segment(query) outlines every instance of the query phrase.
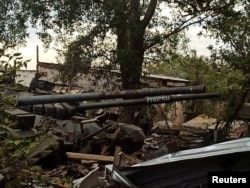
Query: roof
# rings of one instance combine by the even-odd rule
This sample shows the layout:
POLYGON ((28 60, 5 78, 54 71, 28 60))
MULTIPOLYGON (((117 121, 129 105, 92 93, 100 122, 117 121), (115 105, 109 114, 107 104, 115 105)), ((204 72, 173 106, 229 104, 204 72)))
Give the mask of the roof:
POLYGON ((179 82, 183 82, 187 83, 191 81, 185 79, 174 77, 167 76, 163 75, 149 74, 150 75, 146 75, 146 77, 159 79, 172 81, 179 82))
MULTIPOLYGON (((145 77, 159 79, 165 80, 178 82, 182 82, 187 83, 191 81, 188 80, 176 77, 172 77, 163 75, 150 74, 146 74, 148 75, 145 75, 145 77)), ((42 66, 48 67, 51 68, 57 68, 61 66, 61 64, 50 63, 46 62, 39 62, 39 65, 42 66)), ((120 75, 120 71, 118 70, 111 70, 111 72, 115 73, 119 73, 120 75)), ((94 70, 98 70, 97 68, 93 68, 94 70)))
POLYGON ((38 62, 39 67, 45 67, 51 69, 57 69, 63 65, 61 64, 52 63, 44 62, 38 62))
MULTIPOLYGON (((191 81, 189 80, 176 77, 172 77, 163 75, 150 74, 147 74, 143 76, 147 78, 159 79, 167 81, 180 82, 187 83, 191 81)), ((120 71, 118 70, 113 70, 110 72, 119 73, 120 75, 120 71)))
MULTIPOLYGON (((137 164, 131 167, 114 168, 115 172, 113 176, 113 179, 128 187, 138 187, 142 188, 175 187, 177 188, 182 187, 199 187, 202 185, 206 186, 208 182, 208 173, 216 171, 250 171, 250 163, 249 159, 250 155, 250 138, 243 138, 240 139, 224 142, 200 148, 185 150, 174 153, 168 154, 158 158, 137 164)), ((106 168, 110 169, 112 165, 106 168)))

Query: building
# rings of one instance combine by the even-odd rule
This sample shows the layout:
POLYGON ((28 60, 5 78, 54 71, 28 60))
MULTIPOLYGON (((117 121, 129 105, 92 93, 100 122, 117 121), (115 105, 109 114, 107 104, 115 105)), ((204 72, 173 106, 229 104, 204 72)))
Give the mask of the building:
MULTIPOLYGON (((75 76, 70 82, 64 84, 71 84, 72 87, 77 86, 76 89, 80 88, 84 91, 103 91, 117 90, 122 86, 119 84, 120 76, 120 72, 116 70, 112 71, 106 71, 99 69, 91 69, 86 73, 80 73, 75 76)), ((160 87, 174 87, 185 86, 189 84, 189 80, 178 78, 161 75, 150 74, 142 76, 142 82, 147 83, 148 86, 153 88, 160 87)), ((52 82, 61 83, 59 80, 60 73, 59 71, 61 64, 55 64, 43 62, 39 62, 37 66, 38 72, 42 75, 41 79, 52 82)))
MULTIPOLYGON (((72 81, 65 83, 66 87, 56 87, 55 90, 60 90, 60 92, 67 91, 71 88, 73 90, 69 90, 73 93, 76 92, 87 92, 96 91, 94 92, 103 91, 112 91, 121 89, 120 80, 120 71, 113 71, 109 72, 98 69, 91 69, 86 73, 80 73, 74 77, 72 81)), ((37 70, 23 70, 17 71, 18 76, 16 81, 28 87, 31 80, 34 76, 36 72, 39 72, 41 76, 40 80, 62 84, 59 80, 60 72, 60 64, 56 64, 43 62, 39 62, 37 65, 37 70)), ((189 84, 189 80, 178 78, 161 75, 156 75, 150 74, 142 76, 142 82, 150 88, 171 87, 177 87, 186 86, 189 84)), ((176 102, 170 113, 168 115, 168 119, 174 119, 177 125, 181 125, 184 121, 183 111, 183 107, 182 102, 176 102)), ((164 108, 164 104, 162 105, 158 105, 157 108, 158 114, 163 114, 158 107, 164 108)), ((158 117, 158 120, 163 119, 163 117, 158 117)))

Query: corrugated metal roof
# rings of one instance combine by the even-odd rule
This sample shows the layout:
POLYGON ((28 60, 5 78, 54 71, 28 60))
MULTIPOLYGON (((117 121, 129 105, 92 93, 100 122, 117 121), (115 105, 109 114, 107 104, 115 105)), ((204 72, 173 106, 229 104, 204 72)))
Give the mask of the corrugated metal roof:
POLYGON ((215 156, 240 152, 250 151, 250 138, 242 138, 244 139, 239 139, 231 141, 224 142, 200 148, 193 149, 180 151, 175 153, 165 155, 161 157, 148 161, 135 165, 133 166, 143 166, 159 164, 172 162, 197 158, 203 158, 213 156, 215 156))
MULTIPOLYGON (((180 151, 175 153, 165 155, 161 157, 135 165, 131 167, 121 167, 114 168, 115 173, 114 173, 113 179, 128 187, 152 188, 150 187, 158 188, 173 187, 177 188, 186 187, 202 187, 207 185, 207 178, 208 172, 221 171, 250 171, 250 138, 243 138, 240 139, 224 142, 200 148, 180 151)), ((106 168, 112 169, 112 165, 106 168)))

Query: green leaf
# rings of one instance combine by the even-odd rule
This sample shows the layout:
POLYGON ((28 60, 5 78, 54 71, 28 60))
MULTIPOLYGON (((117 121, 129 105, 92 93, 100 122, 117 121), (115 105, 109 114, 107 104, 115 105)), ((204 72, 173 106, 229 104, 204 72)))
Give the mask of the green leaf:
POLYGON ((13 59, 13 56, 9 56, 9 61, 13 59))
POLYGON ((30 62, 32 60, 30 59, 26 60, 25 59, 24 63, 30 62))
POLYGON ((20 56, 22 54, 20 53, 14 53, 13 56, 20 56))

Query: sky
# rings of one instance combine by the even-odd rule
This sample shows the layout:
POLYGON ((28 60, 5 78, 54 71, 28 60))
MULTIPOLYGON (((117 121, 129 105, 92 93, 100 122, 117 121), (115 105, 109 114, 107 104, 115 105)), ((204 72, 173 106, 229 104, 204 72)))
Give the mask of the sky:
MULTIPOLYGON (((26 47, 19 49, 18 48, 18 52, 21 52, 24 59, 31 59, 31 60, 28 64, 27 70, 35 70, 36 68, 36 46, 38 46, 39 50, 39 60, 43 62, 54 63, 56 63, 56 53, 52 46, 47 50, 44 49, 42 43, 35 34, 35 33, 31 31, 30 33, 30 37, 27 41, 27 43, 26 47)), ((188 37, 189 35, 191 39, 190 48, 197 51, 197 56, 207 56, 211 54, 207 48, 209 45, 214 43, 214 41, 210 39, 202 37, 197 37, 197 33, 201 30, 197 27, 193 27, 189 29, 188 37)))
POLYGON ((200 32, 200 28, 198 27, 191 27, 189 30, 188 36, 190 36, 191 41, 189 47, 190 45, 191 50, 196 50, 197 52, 197 56, 208 56, 210 55, 210 51, 206 48, 210 45, 214 45, 215 43, 215 39, 212 39, 203 37, 199 37, 196 35, 200 32))
POLYGON ((30 32, 30 38, 27 39, 27 43, 26 47, 25 47, 18 49, 18 52, 22 53, 23 58, 26 59, 31 59, 31 60, 28 64, 27 70, 34 70, 36 69, 37 53, 37 47, 38 45, 39 53, 39 61, 51 63, 56 63, 56 52, 53 48, 53 46, 48 49, 45 50, 45 49, 41 40, 32 32, 30 32))

